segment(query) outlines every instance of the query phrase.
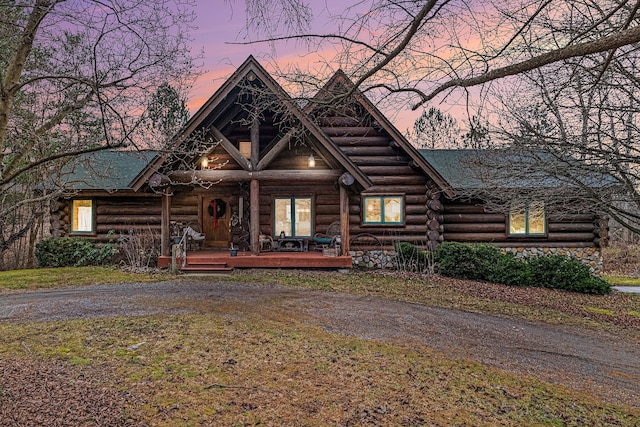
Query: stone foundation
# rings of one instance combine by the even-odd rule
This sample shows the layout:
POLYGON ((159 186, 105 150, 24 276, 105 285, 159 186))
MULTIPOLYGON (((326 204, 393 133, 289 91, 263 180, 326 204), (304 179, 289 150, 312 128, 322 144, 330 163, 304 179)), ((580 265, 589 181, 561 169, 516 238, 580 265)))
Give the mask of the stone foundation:
MULTIPOLYGON (((505 252, 515 254, 515 258, 529 258, 537 256, 552 255, 560 255, 572 257, 578 259, 585 264, 589 266, 594 273, 601 274, 603 267, 602 252, 596 247, 580 248, 531 248, 515 247, 513 248, 501 248, 505 252)), ((389 250, 381 251, 350 251, 354 268, 387 269, 391 269, 395 268, 395 251, 389 250)))
POLYGON ((396 253, 392 250, 384 250, 380 251, 350 251, 349 253, 352 258, 353 266, 355 268, 387 269, 391 269, 395 268, 395 261, 396 253))
POLYGON ((545 247, 541 248, 531 248, 515 247, 513 248, 500 248, 505 252, 514 254, 516 258, 523 259, 539 256, 550 255, 561 255, 575 258, 579 260, 590 267, 592 272, 598 274, 602 273, 603 265, 603 260, 601 251, 597 247, 579 248, 572 248, 568 247, 560 248, 549 248, 545 247))

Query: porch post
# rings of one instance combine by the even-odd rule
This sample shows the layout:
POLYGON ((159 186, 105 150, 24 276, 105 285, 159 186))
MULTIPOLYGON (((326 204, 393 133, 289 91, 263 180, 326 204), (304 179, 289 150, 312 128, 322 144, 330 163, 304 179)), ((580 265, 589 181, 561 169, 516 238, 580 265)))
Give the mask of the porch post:
POLYGON ((345 256, 349 256, 350 246, 350 234, 349 230, 350 226, 349 221, 349 197, 346 186, 340 183, 339 187, 340 191, 340 223, 341 245, 341 255, 345 256))
POLYGON ((250 161, 252 166, 252 170, 256 170, 259 160, 260 149, 259 142, 259 125, 258 112, 254 110, 254 117, 251 124, 250 129, 250 136, 251 146, 250 161))
POLYGON ((163 191, 161 202, 161 256, 171 256, 170 247, 171 241, 170 230, 170 224, 171 188, 167 186, 163 191))
POLYGON ((254 255, 258 255, 260 251, 260 244, 259 240, 260 228, 259 201, 259 181, 256 179, 252 179, 250 183, 250 244, 251 250, 254 255))

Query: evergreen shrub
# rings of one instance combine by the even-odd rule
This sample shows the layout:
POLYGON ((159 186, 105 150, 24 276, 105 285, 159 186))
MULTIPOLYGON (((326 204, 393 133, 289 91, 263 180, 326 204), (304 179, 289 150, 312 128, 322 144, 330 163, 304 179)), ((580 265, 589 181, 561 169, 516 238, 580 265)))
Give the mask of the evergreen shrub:
POLYGON ((491 272, 501 255, 500 250, 493 246, 486 244, 469 244, 454 242, 445 242, 438 245, 434 255, 434 261, 438 264, 441 274, 448 276, 476 280, 487 280, 491 272))
POLYGON ((116 247, 112 244, 107 244, 97 247, 89 240, 79 237, 62 237, 56 238, 44 239, 36 245, 35 254, 40 267, 68 267, 94 265, 103 265, 108 263, 117 252, 116 247))
POLYGON ((533 286, 537 286, 593 294, 606 294, 611 292, 611 288, 610 284, 601 278, 593 275, 588 266, 577 259, 560 255, 534 257, 527 262, 531 265, 532 276, 532 282, 533 286))
POLYGON ((601 278, 593 275, 588 266, 576 259, 560 255, 534 257, 525 261, 518 259, 512 254, 503 254, 497 247, 486 244, 473 244, 453 242, 444 242, 438 246, 434 254, 434 260, 438 266, 440 274, 447 276, 475 280, 481 280, 513 286, 534 286, 558 289, 577 292, 602 295, 611 292, 611 285, 601 278))

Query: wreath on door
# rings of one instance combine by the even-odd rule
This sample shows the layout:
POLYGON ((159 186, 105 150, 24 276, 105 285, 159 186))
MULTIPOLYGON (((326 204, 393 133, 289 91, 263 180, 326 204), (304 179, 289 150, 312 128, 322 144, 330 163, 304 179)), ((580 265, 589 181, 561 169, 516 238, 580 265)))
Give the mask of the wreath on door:
POLYGON ((226 202, 221 199, 218 198, 211 200, 207 208, 209 215, 213 220, 214 230, 218 225, 218 219, 224 218, 226 214, 226 202))

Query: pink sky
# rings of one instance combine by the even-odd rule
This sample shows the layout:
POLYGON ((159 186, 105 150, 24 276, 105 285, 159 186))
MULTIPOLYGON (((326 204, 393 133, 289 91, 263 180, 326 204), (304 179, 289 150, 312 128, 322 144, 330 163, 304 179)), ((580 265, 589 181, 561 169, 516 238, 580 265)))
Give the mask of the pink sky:
MULTIPOLYGON (((203 73, 195 83, 189 95, 188 104, 189 111, 193 114, 237 68, 249 55, 253 55, 268 71, 272 71, 269 63, 272 51, 268 44, 239 45, 228 44, 235 41, 242 41, 245 21, 244 1, 240 0, 227 2, 216 0, 197 0, 196 10, 197 18, 195 23, 198 28, 193 34, 192 50, 194 54, 203 51, 204 57, 203 73)), ((313 59, 302 45, 279 43, 276 47, 276 59, 282 69, 288 64, 305 64, 313 59)), ((327 31, 320 24, 324 16, 326 21, 326 8, 343 8, 344 2, 336 0, 315 0, 314 12, 315 24, 320 27, 320 31, 327 31)), ((388 117, 401 132, 412 126, 415 119, 421 113, 408 110, 399 113, 393 117, 387 113, 388 117)))

